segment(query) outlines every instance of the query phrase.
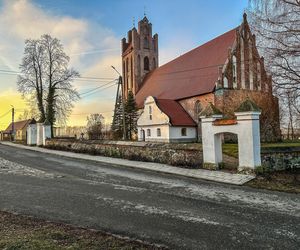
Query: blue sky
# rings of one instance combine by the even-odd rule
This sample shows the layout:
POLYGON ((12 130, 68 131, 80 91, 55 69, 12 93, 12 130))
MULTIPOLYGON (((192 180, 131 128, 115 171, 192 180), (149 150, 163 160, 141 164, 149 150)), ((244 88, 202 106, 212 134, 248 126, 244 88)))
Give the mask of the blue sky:
MULTIPOLYGON (((79 71, 82 76, 103 77, 117 77, 110 66, 113 65, 120 69, 121 62, 120 51, 120 39, 126 35, 128 30, 133 27, 133 17, 137 22, 144 16, 144 9, 153 26, 153 31, 159 35, 159 62, 163 64, 215 37, 239 25, 242 20, 242 15, 247 6, 247 0, 171 0, 112 0, 108 1, 100 0, 0 0, 0 61, 0 69, 18 71, 24 48, 24 38, 37 38, 46 33, 60 39, 71 59, 70 64, 79 71)), ((103 113, 108 124, 111 120, 116 88, 113 86, 108 89, 96 92, 81 99, 75 106, 74 111, 69 120, 68 124, 75 125, 86 125, 86 116, 92 112, 103 113)), ((11 104, 17 107, 22 112, 26 105, 17 91, 16 82, 16 75, 0 74, 0 115, 6 112, 11 104)), ((106 82, 103 81, 78 81, 73 82, 80 93, 85 92, 106 82)), ((0 128, 5 125, 2 119, 0 123, 0 128)))
POLYGON ((73 17, 91 20, 96 23, 100 23, 114 31, 116 35, 120 38, 124 36, 129 28, 133 26, 133 17, 137 21, 142 18, 145 10, 146 14, 153 25, 153 30, 159 34, 160 42, 163 46, 168 43, 168 40, 175 35, 188 36, 192 44, 196 46, 217 36, 239 25, 242 20, 242 14, 247 6, 247 0, 151 0, 77 0, 34 0, 35 3, 39 5, 44 9, 57 15, 69 15, 73 17))

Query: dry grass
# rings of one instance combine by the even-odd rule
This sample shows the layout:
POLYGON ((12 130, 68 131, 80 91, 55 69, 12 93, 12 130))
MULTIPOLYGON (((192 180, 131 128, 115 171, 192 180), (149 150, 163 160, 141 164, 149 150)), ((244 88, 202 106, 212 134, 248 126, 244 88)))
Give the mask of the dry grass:
POLYGON ((56 249, 60 250, 69 249, 135 249, 159 249, 159 248, 136 241, 119 238, 114 236, 93 230, 84 229, 62 224, 48 222, 25 216, 17 215, 0 211, 0 249, 11 250, 48 250, 56 249))

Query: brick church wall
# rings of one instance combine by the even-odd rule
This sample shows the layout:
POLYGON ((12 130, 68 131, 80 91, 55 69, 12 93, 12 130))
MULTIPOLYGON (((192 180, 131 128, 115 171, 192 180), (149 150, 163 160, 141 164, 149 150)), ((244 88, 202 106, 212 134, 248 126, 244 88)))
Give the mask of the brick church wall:
POLYGON ((244 100, 248 98, 255 102, 262 110, 260 118, 261 140, 268 142, 272 141, 276 141, 280 139, 279 111, 278 106, 278 99, 268 92, 242 90, 220 89, 215 92, 215 98, 214 102, 216 107, 222 111, 227 117, 234 117, 234 112, 240 105, 244 100))

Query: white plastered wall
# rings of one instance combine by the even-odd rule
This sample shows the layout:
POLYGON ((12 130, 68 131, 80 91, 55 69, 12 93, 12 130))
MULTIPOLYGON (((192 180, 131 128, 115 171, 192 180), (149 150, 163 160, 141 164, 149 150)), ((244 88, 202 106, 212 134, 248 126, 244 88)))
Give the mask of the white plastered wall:
POLYGON ((144 108, 137 122, 138 130, 138 141, 155 141, 160 142, 183 141, 191 141, 196 140, 197 136, 195 127, 175 127, 171 126, 170 121, 168 116, 160 110, 156 103, 154 97, 150 96, 145 99, 144 108), (181 135, 181 128, 186 128, 186 136, 181 135), (157 135, 157 129, 160 129, 161 133, 161 137, 157 135), (149 128, 151 132, 151 136, 146 135, 149 128), (143 139, 143 133, 146 136, 143 139), (150 114, 151 116, 152 119, 150 119, 150 114), (144 130, 144 133, 141 131, 144 130))

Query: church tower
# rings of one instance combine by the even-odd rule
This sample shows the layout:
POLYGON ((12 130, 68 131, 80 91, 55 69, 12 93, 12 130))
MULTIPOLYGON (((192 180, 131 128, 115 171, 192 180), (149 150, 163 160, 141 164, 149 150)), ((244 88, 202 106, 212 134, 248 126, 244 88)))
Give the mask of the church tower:
POLYGON ((122 38, 122 63, 123 85, 124 96, 127 100, 128 92, 131 90, 135 97, 141 86, 143 80, 146 75, 151 71, 158 67, 158 35, 156 34, 152 36, 152 25, 145 16, 138 24, 138 31, 135 27, 128 31, 127 38, 122 38))

